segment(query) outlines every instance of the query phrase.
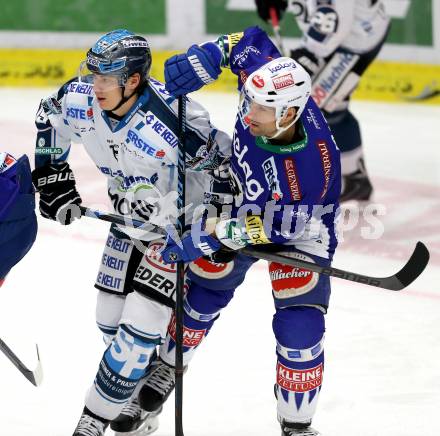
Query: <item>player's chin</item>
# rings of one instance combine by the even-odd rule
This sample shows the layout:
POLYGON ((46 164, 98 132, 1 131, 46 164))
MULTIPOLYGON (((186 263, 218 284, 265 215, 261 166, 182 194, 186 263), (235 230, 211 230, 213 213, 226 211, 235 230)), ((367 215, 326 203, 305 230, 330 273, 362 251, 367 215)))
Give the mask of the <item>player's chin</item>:
POLYGON ((109 99, 102 97, 97 97, 98 104, 102 110, 110 110, 114 105, 112 107, 111 101, 110 103, 109 99))
POLYGON ((251 135, 256 136, 262 136, 263 133, 261 128, 260 127, 256 125, 250 124, 249 127, 249 131, 251 135))

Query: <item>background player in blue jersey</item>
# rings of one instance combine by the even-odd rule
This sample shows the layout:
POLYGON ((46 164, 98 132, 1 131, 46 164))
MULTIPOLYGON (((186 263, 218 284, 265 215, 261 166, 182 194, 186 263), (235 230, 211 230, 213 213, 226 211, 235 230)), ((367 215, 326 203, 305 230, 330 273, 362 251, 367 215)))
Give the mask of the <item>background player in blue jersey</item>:
MULTIPOLYGON (((222 257, 226 249, 229 253, 248 245, 255 245, 288 252, 290 256, 324 265, 330 265, 337 243, 335 221, 338 214, 341 178, 339 153, 324 117, 310 95, 311 83, 309 75, 299 64, 290 58, 282 57, 261 28, 249 28, 243 33, 222 36, 216 41, 190 47, 187 53, 175 56, 165 63, 166 88, 175 95, 188 93, 217 78, 223 67, 229 67, 238 77, 240 104, 235 124, 229 173, 235 201, 213 228, 211 220, 194 225, 191 234, 185 235, 180 246, 169 237, 167 246, 162 254, 166 261, 199 259, 188 266, 191 283, 185 302, 184 363, 188 363, 194 352, 217 318, 220 311, 232 298, 235 288, 242 282, 247 270, 257 260, 240 254, 228 262, 222 257), (213 262, 201 258, 208 250, 219 250, 213 262)), ((275 387, 277 399, 277 412, 283 435, 318 435, 310 426, 315 412, 322 383, 324 356, 323 346, 325 325, 324 316, 328 308, 330 293, 330 279, 302 269, 271 262, 269 268, 276 311, 273 320, 273 329, 277 343, 277 381, 275 387)), ((174 364, 175 330, 171 323, 167 340, 160 350, 161 358, 170 365, 174 364)), ((251 365, 255 356, 245 356, 251 365)), ((249 322, 253 322, 250 311, 249 322)))
MULTIPOLYGON (((391 19, 386 13, 383 0, 317 0, 256 0, 258 14, 265 21, 270 20, 269 8, 274 8, 279 18, 287 10, 292 13, 302 32, 301 45, 291 51, 290 56, 302 65, 312 77, 312 96, 322 110, 331 128, 341 152, 343 181, 340 201, 356 200, 361 201, 369 200, 373 190, 365 168, 360 127, 358 121, 349 108, 350 99, 365 71, 378 54, 384 44, 391 19)), ((289 26, 289 21, 285 19, 284 26, 289 26)))
POLYGON ((0 152, 0 286, 2 285, 6 276, 12 267, 22 259, 32 246, 35 240, 37 232, 37 222, 34 210, 35 206, 34 189, 32 183, 30 166, 26 154, 17 160, 11 155, 5 152, 0 152))

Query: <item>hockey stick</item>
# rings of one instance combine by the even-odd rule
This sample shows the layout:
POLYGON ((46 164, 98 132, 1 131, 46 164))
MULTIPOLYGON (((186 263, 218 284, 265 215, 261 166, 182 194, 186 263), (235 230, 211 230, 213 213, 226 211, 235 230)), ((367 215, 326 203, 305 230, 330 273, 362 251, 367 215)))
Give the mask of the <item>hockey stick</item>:
MULTIPOLYGON (((179 261, 177 264, 176 274, 177 274, 175 312, 176 325, 175 380, 175 436, 184 436, 183 427, 183 370, 183 328, 185 265, 183 261, 179 261)), ((177 202, 178 213, 177 228, 179 239, 183 234, 185 226, 185 193, 186 189, 185 176, 185 159, 186 153, 185 149, 186 135, 186 95, 181 95, 178 99, 178 172, 177 189, 178 193, 177 202)))
POLYGON ((38 386, 41 384, 43 377, 42 367, 39 354, 38 345, 36 346, 37 352, 38 363, 36 369, 32 371, 25 366, 22 362, 15 354, 6 344, 1 338, 0 341, 0 348, 1 350, 15 366, 33 385, 38 386))
POLYGON ((440 89, 437 87, 435 81, 433 84, 425 86, 423 90, 417 95, 413 96, 404 96, 400 97, 407 101, 413 102, 427 100, 435 97, 439 95, 440 95, 440 89))
POLYGON ((269 11, 271 19, 271 23, 275 38, 276 39, 278 48, 283 56, 285 56, 285 52, 284 49, 280 32, 280 28, 278 16, 275 8, 270 6, 269 11))
MULTIPOLYGON (((317 273, 384 289, 399 291, 410 285, 424 270, 429 260, 429 252, 426 246, 421 242, 417 242, 416 246, 411 256, 403 268, 395 274, 388 277, 376 277, 363 275, 356 273, 331 267, 325 267, 309 262, 289 257, 284 254, 272 251, 280 250, 282 246, 277 246, 274 244, 264 246, 260 248, 254 247, 247 247, 242 249, 241 253, 253 257, 309 270, 317 273)), ((138 220, 125 218, 119 215, 109 214, 89 209, 81 206, 81 213, 86 216, 130 227, 146 229, 155 233, 166 234, 163 229, 148 223, 138 220)))

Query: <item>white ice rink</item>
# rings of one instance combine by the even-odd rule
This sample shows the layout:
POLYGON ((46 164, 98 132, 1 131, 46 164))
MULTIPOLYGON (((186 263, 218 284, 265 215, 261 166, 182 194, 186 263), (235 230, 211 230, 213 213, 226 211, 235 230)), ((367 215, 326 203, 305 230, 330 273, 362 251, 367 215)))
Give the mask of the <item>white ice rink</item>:
MULTIPOLYGON (((333 266, 372 275, 391 275, 405 263, 418 239, 425 242, 431 252, 431 262, 422 276, 406 290, 395 293, 334 279, 331 306, 327 316, 326 365, 323 390, 314 424, 325 436, 439 436, 440 429, 440 107, 354 102, 352 109, 361 122, 368 168, 376 190, 375 200, 384 206, 386 213, 380 217, 384 234, 378 239, 365 239, 373 230, 369 221, 361 218, 358 224, 348 223, 333 266)), ((0 335, 31 368, 36 362, 34 344, 39 343, 45 376, 42 386, 35 389, 0 353, 0 436, 71 436, 80 415, 86 390, 94 378, 104 347, 94 321, 95 290, 93 286, 107 230, 107 224, 86 218, 66 228, 42 218, 36 244, 22 262, 13 269, 0 292, 0 335)), ((275 379, 275 345, 271 327, 273 306, 269 281, 264 261, 254 267, 193 361, 184 380, 184 427, 186 436, 279 436, 272 386, 275 379)), ((51 90, 0 89, 0 148, 16 155, 33 153, 35 131, 33 120, 38 101, 51 90)), ((106 204, 104 180, 80 146, 75 146, 70 160, 85 204, 106 204)), ((213 122, 228 132, 232 131, 236 96, 201 92, 199 99, 210 109, 213 122)), ((169 398, 156 436, 174 435, 174 401, 169 398)))

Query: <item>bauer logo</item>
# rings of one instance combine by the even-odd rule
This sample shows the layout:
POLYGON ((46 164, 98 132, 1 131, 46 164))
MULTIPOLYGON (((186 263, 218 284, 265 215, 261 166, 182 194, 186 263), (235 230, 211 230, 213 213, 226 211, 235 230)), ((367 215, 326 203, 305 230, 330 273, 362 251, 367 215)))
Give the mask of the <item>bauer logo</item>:
POLYGON ((277 90, 286 88, 294 85, 295 83, 292 74, 288 73, 281 76, 277 77, 272 80, 274 86, 277 90))
MULTIPOLYGON (((197 330, 188 328, 184 326, 183 335, 183 347, 197 347, 202 341, 206 334, 206 329, 202 330, 197 330)), ((173 340, 176 341, 176 320, 174 314, 168 328, 168 332, 173 340)))
POLYGON ((278 362, 277 365, 277 384, 283 389, 291 392, 304 393, 318 388, 322 385, 323 371, 323 367, 322 363, 313 368, 302 370, 297 370, 289 368, 278 362))
MULTIPOLYGON (((305 269, 272 262, 269 267, 269 272, 272 284, 274 298, 279 299, 286 299, 305 294, 314 289, 318 283, 319 275, 311 271, 305 269)), ((290 253, 290 256, 297 259, 314 263, 313 259, 299 253, 290 253)))

